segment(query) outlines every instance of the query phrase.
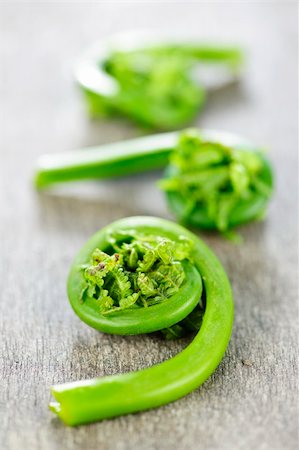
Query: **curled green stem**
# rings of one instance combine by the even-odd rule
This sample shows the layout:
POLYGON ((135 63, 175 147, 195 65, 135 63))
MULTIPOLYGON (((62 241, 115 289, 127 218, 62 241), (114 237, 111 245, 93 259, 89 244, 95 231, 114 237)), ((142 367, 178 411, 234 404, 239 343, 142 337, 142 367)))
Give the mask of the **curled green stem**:
MULTIPOLYGON (((191 343, 180 353, 167 361, 141 371, 52 386, 51 391, 55 399, 50 405, 50 409, 55 413, 68 425, 77 425, 153 408, 173 401, 187 394, 198 387, 208 378, 218 365, 222 358, 230 338, 233 320, 233 306, 231 288, 225 272, 215 256, 196 236, 180 226, 161 219, 150 217, 132 217, 117 221, 96 233, 81 250, 73 263, 68 280, 68 294, 73 309, 83 321, 101 331, 117 334, 137 334, 160 330, 174 325, 183 319, 190 316, 190 312, 196 309, 203 292, 205 296, 205 311, 199 331, 191 343), (132 307, 114 311, 110 314, 100 314, 96 301, 82 301, 81 293, 86 285, 86 278, 81 266, 89 265, 95 249, 111 254, 111 234, 120 232, 129 235, 157 236, 163 242, 173 242, 179 245, 184 240, 192 244, 192 259, 182 258, 182 265, 185 275, 184 282, 179 286, 178 291, 161 302, 147 307, 132 307)), ((170 261, 156 261, 159 267, 163 262, 172 265, 170 261)), ((180 258, 177 253, 172 253, 172 257, 180 258)))
POLYGON ((225 232, 237 225, 263 217, 273 190, 273 175, 271 165, 264 153, 238 136, 223 132, 204 130, 188 130, 182 133, 174 132, 154 135, 88 149, 54 155, 45 155, 39 160, 35 180, 37 188, 41 189, 60 182, 93 178, 106 178, 124 176, 167 166, 165 177, 158 185, 165 191, 169 208, 182 223, 202 228, 215 229, 225 232))
POLYGON ((145 126, 163 130, 174 129, 190 121, 201 108, 205 99, 205 87, 194 75, 194 68, 205 66, 222 66, 228 73, 225 78, 233 78, 241 66, 242 54, 238 48, 181 43, 156 42, 151 36, 137 35, 130 37, 122 35, 111 40, 103 41, 93 47, 79 63, 75 72, 76 78, 84 93, 89 113, 93 117, 103 116, 124 115, 145 126))

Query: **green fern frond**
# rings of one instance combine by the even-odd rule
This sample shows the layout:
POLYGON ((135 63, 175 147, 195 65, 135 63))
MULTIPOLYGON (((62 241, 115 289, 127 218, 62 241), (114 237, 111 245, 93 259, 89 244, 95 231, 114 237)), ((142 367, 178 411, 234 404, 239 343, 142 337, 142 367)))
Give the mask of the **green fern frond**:
POLYGON ((98 249, 93 252, 90 264, 84 265, 83 272, 86 284, 82 291, 81 297, 83 302, 87 298, 96 300, 100 313, 107 314, 116 310, 129 308, 148 307, 163 301, 176 293, 184 281, 185 275, 181 261, 190 258, 192 246, 188 239, 181 239, 177 242, 158 236, 137 235, 134 229, 124 233, 112 234, 108 237, 109 243, 115 252, 111 255, 98 249))
POLYGON ((102 289, 100 294, 98 298, 96 300, 98 306, 101 313, 108 311, 114 306, 114 302, 112 298, 109 295, 109 294, 108 290, 102 289))
POLYGON ((151 278, 145 274, 141 272, 138 276, 137 280, 137 284, 141 292, 146 298, 155 296, 157 293, 157 283, 151 278))
POLYGON ((137 301, 140 295, 140 293, 132 293, 134 294, 127 296, 129 297, 123 298, 119 301, 119 304, 120 308, 125 309, 131 307, 136 304, 137 301))
POLYGON ((169 264, 172 262, 176 244, 174 243, 169 240, 163 239, 158 245, 156 249, 157 254, 161 260, 164 264, 169 264))
POLYGON ((128 275, 124 272, 123 268, 118 268, 118 269, 112 272, 111 275, 111 281, 109 284, 109 288, 110 296, 114 299, 119 302, 120 300, 125 298, 132 294, 131 285, 128 275))
POLYGON ((148 249, 146 253, 144 255, 142 261, 139 261, 138 266, 138 271, 141 272, 148 272, 152 267, 156 261, 158 257, 157 252, 153 249, 148 249))

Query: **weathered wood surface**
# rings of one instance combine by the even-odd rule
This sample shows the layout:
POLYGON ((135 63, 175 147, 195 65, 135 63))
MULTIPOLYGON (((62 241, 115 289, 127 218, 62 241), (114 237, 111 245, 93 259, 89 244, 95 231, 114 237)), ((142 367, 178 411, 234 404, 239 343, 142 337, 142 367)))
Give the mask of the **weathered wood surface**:
POLYGON ((109 4, 13 2, 1 4, 1 301, 0 307, 1 353, 1 440, 3 449, 87 449, 91 450, 208 449, 246 450, 295 449, 297 441, 297 352, 296 328, 298 317, 297 305, 296 262, 297 237, 296 230, 296 2, 189 4, 185 3, 109 4), (218 369, 205 385, 180 401, 156 410, 74 429, 64 427, 47 409, 49 384, 142 368, 166 359, 178 352, 186 342, 165 342, 152 337, 132 338, 106 336, 88 328, 71 311, 65 294, 65 280, 72 257, 88 237, 99 228, 120 217, 136 214, 154 214, 169 218, 162 196, 152 184, 158 175, 136 177, 114 183, 93 183, 39 195, 32 189, 31 178, 36 158, 42 153, 61 151, 136 135, 136 129, 124 122, 92 123, 87 120, 71 77, 71 64, 89 42, 103 35, 137 26, 173 31, 237 42, 246 47, 248 60, 243 82, 213 95, 198 122, 203 127, 225 129, 241 133, 268 147, 275 166, 277 179, 276 193, 266 221, 243 227, 244 245, 235 246, 215 235, 200 234, 215 251, 225 266, 233 285, 236 308, 234 332, 226 356, 218 369))

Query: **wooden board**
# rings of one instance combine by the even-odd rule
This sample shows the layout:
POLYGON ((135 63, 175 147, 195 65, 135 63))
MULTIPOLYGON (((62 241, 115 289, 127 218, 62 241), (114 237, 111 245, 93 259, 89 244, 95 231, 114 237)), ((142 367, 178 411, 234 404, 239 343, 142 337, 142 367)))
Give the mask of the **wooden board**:
POLYGON ((1 190, 1 212, 0 397, 0 422, 2 449, 85 450, 209 449, 246 450, 295 449, 297 441, 297 348, 296 330, 298 315, 296 272, 297 229, 296 218, 296 115, 296 2, 192 3, 142 3, 13 2, 1 4, 1 104, 1 190), (234 333, 225 358, 213 376, 200 388, 182 400, 159 409, 74 429, 66 427, 48 411, 49 386, 53 383, 127 371, 150 366, 179 352, 187 342, 166 342, 149 336, 134 338, 106 336, 87 327, 70 311, 65 290, 65 281, 72 258, 87 238, 99 228, 120 217, 138 214, 150 214, 170 218, 163 198, 154 185, 160 174, 144 175, 116 182, 90 183, 60 189, 48 194, 36 194, 31 182, 36 158, 46 152, 58 152, 134 136, 141 132, 125 121, 91 122, 86 118, 79 94, 72 80, 72 63, 90 42, 105 35, 135 27, 152 28, 155 32, 166 31, 226 42, 238 43, 247 49, 247 61, 242 82, 213 94, 196 124, 200 126, 238 132, 267 147, 276 171, 276 192, 266 221, 241 228, 245 243, 236 246, 216 235, 199 233, 222 260, 232 282, 236 307, 234 333))

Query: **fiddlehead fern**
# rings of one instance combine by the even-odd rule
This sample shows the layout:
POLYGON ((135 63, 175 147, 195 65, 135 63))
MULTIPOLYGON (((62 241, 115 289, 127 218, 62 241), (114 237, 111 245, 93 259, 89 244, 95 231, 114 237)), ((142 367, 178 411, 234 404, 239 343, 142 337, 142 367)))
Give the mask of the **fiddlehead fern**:
POLYGON ((262 151, 238 136, 223 132, 204 130, 187 130, 182 133, 165 133, 84 150, 57 155, 47 155, 41 158, 36 176, 36 185, 40 188, 46 187, 53 183, 64 181, 88 178, 103 178, 121 176, 167 166, 164 179, 158 185, 165 191, 169 207, 180 222, 201 228, 216 229, 225 232, 234 226, 264 217, 273 189, 273 174, 271 164, 262 151))
POLYGON ((89 325, 104 332, 118 334, 139 334, 162 330, 167 337, 179 336, 183 328, 200 329, 191 344, 174 358, 150 368, 136 372, 53 386, 51 390, 55 400, 49 407, 68 425, 76 425, 152 408, 176 400, 202 384, 216 368, 222 358, 229 341, 232 327, 233 313, 232 293, 225 272, 216 257, 197 237, 179 225, 154 217, 133 217, 118 221, 101 230, 92 237, 82 249, 73 263, 68 280, 68 293, 71 304, 77 315, 89 325), (203 315, 201 299, 204 293, 205 310, 203 315))
POLYGON ((198 81, 194 75, 195 68, 206 65, 219 66, 226 69, 226 78, 232 79, 237 72, 242 62, 242 55, 239 49, 191 44, 178 42, 168 43, 157 42, 153 37, 144 35, 126 36, 121 35, 101 43, 92 48, 78 65, 75 72, 77 80, 84 92, 89 112, 92 117, 117 115, 121 114, 130 118, 143 125, 159 129, 173 129, 190 121, 201 108, 205 99, 205 87, 198 81))
POLYGON ((228 145, 223 142, 203 139, 197 131, 190 130, 181 134, 175 150, 170 157, 170 163, 166 171, 165 178, 159 183, 161 188, 166 191, 167 198, 170 209, 181 222, 202 228, 217 229, 224 232, 230 228, 245 222, 263 217, 273 189, 273 180, 272 171, 269 163, 262 152, 254 149, 247 144, 228 145))

